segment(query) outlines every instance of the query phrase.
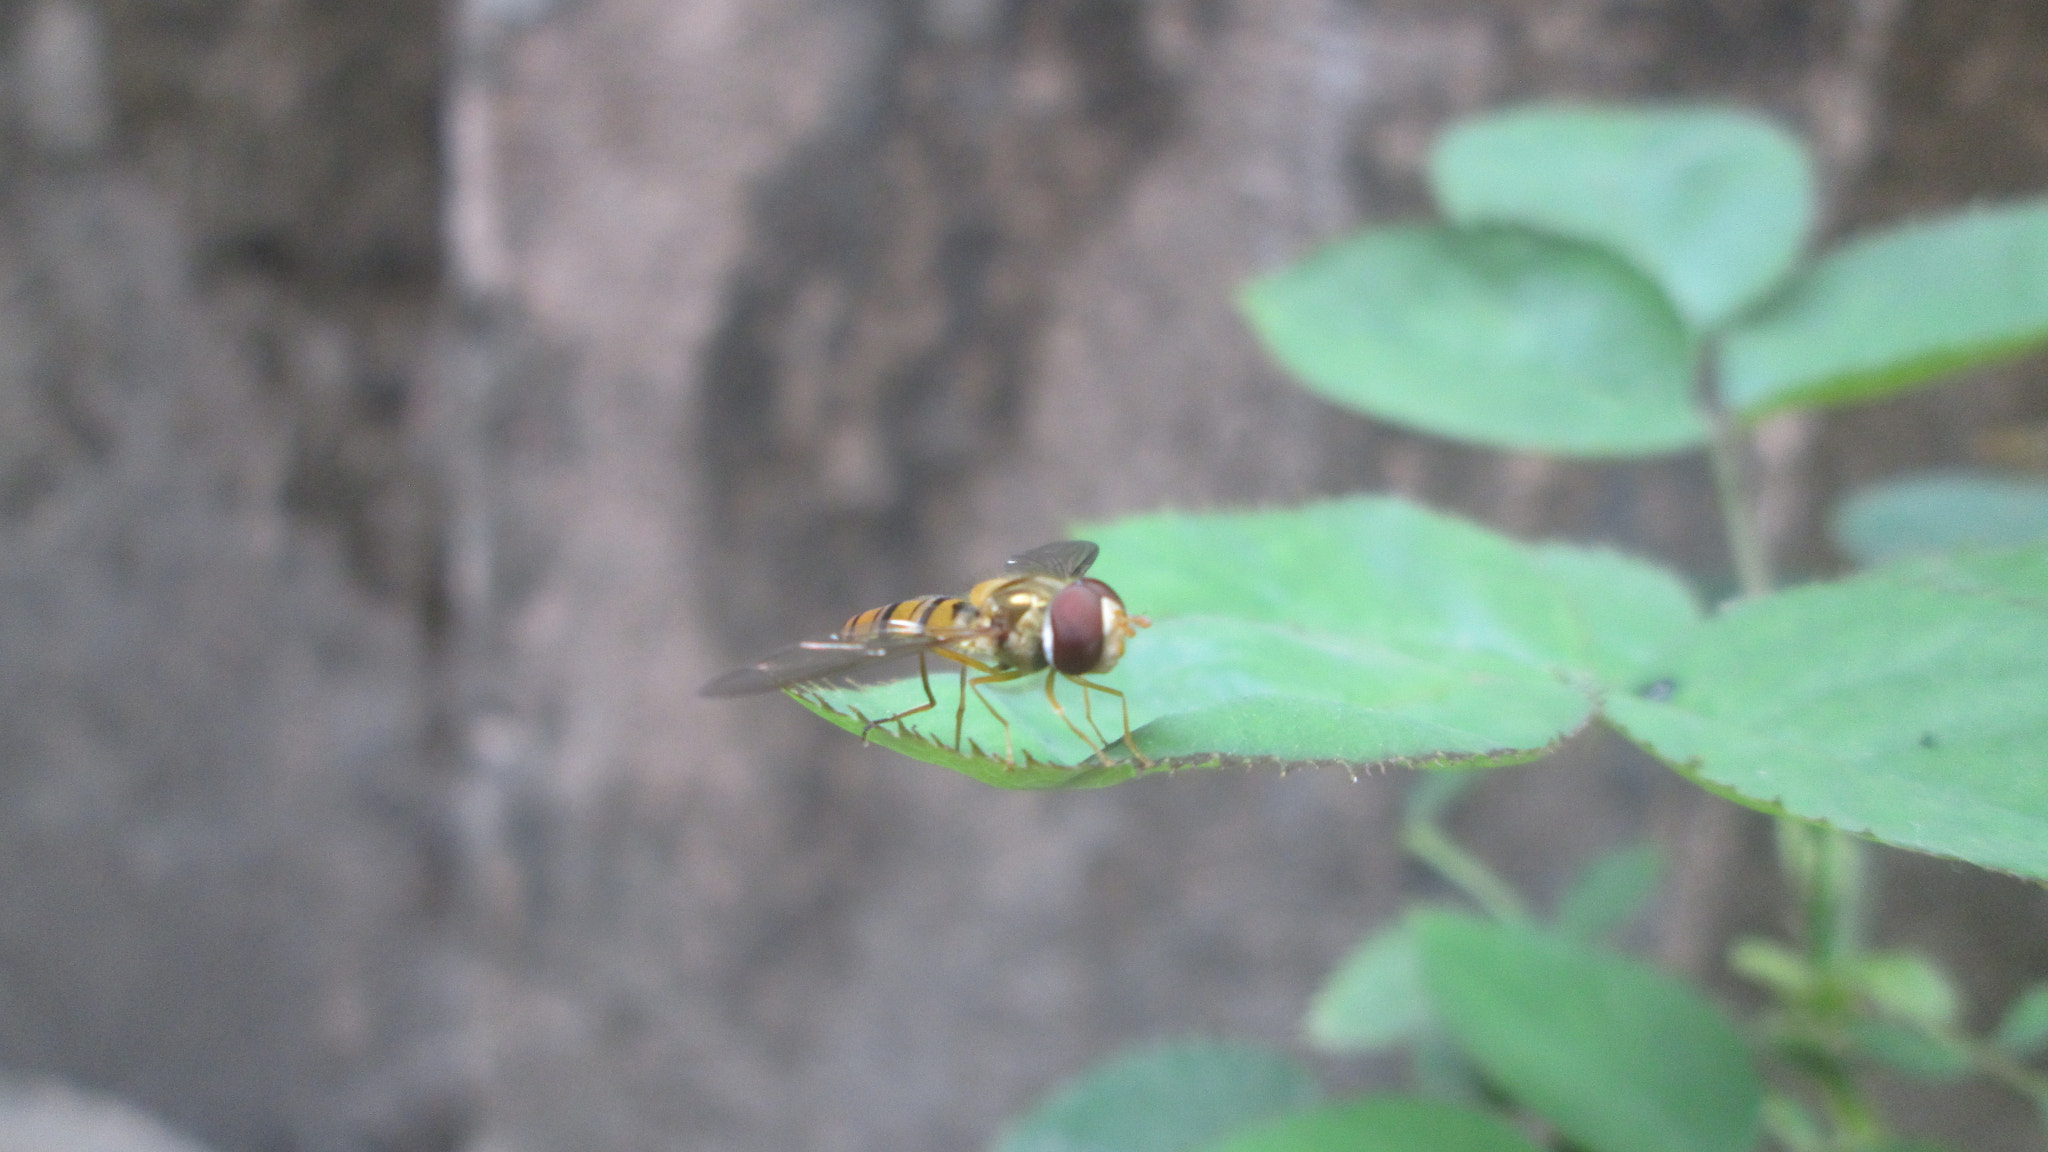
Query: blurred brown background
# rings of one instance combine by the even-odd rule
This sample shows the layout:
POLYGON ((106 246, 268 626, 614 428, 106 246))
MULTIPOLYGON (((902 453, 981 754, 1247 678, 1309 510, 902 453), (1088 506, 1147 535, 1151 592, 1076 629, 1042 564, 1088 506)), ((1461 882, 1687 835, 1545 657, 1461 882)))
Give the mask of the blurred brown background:
MULTIPOLYGON (((1425 213, 1420 163, 1446 120, 1529 97, 1722 97, 1774 112, 1810 140, 1824 163, 1829 234, 2048 187, 2048 4, 2026 0, 6 0, 0 22, 0 1069, 120 1095, 228 1152, 972 1149, 1049 1084, 1126 1042, 1203 1032, 1289 1041, 1307 993, 1351 941, 1430 882, 1403 865, 1389 835, 1403 773, 1185 774, 1088 795, 1005 795, 856 744, 781 701, 700 702, 693 688, 728 663, 874 603, 963 585, 1077 518, 1392 489, 1521 533, 1607 539, 1728 586, 1703 464, 1570 465, 1455 448, 1337 412, 1277 378, 1230 311, 1235 284, 1353 226, 1425 213)), ((1672 964, 1711 974, 1730 929, 1772 925, 1768 835, 1599 736, 1487 784, 1461 824, 1487 855, 1542 895, 1602 845, 1653 832, 1680 863, 1640 943, 1672 964)), ((1789 572, 1829 571, 1819 514, 1846 485, 1966 455, 1978 433, 2048 415, 2048 370, 2038 361, 1874 408, 1768 430, 1766 516, 1789 572)), ((2048 897, 1951 864, 1883 856, 1883 939, 1938 949, 1983 1004, 2048 971, 2048 897)), ((2026 1109, 1987 1090, 1899 1097, 1921 1131, 1991 1152, 2037 1147, 2026 1109)), ((1333 1083, 1362 1083, 1390 1067, 1329 1065, 1333 1083)))

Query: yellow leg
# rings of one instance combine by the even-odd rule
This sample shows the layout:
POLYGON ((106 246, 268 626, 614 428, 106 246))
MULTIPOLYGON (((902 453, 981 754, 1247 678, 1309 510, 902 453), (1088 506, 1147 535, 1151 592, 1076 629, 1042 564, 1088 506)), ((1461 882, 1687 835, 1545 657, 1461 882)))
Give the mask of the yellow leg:
MULTIPOLYGON (((1107 767, 1111 762, 1107 756, 1106 740, 1101 740, 1098 732, 1098 741, 1090 741, 1088 737, 1071 719, 1057 700, 1055 689, 1056 680, 1059 674, 1056 670, 1048 670, 1045 686, 1047 698, 1051 706, 1069 728, 1090 748, 1092 753, 1107 767)), ((1084 706, 1087 700, 1085 686, 1084 687, 1084 706)))
POLYGON ((867 721, 862 730, 861 737, 863 744, 867 741, 872 730, 901 720, 906 717, 926 711, 936 707, 936 700, 930 685, 925 653, 919 652, 920 675, 927 701, 923 704, 885 718, 867 721))
MULTIPOLYGON (((996 674, 993 667, 967 656, 942 647, 932 650, 938 655, 961 664, 959 702, 956 711, 956 734, 953 750, 957 753, 961 751, 964 732, 965 701, 968 687, 967 673, 970 669, 992 675, 996 674)), ((996 718, 1007 726, 1007 722, 983 696, 982 701, 996 718)), ((976 695, 981 696, 977 688, 976 695)))
POLYGON ((968 668, 964 663, 960 669, 960 684, 958 694, 958 705, 956 711, 956 734, 953 749, 956 753, 960 752, 964 733, 964 717, 966 709, 967 683, 968 668))
POLYGON ((1092 697, 1087 693, 1090 688, 1104 690, 1099 686, 1077 678, 1069 677, 1083 687, 1084 717, 1089 727, 1094 733, 1101 747, 1106 749, 1109 743, 1092 717, 1092 697))
MULTIPOLYGON (((1130 722, 1127 698, 1123 692, 1097 683, 1080 676, 1068 677, 1084 688, 1084 711, 1088 708, 1087 690, 1101 691, 1116 697, 1121 705, 1124 734, 1123 741, 1140 765, 1148 767, 1153 763, 1145 757, 1136 743, 1130 722)), ((1092 728, 1094 724, 1091 711, 1088 716, 1092 728)))
POLYGON ((1010 723, 987 699, 981 691, 981 685, 1011 681, 1028 674, 1024 671, 1009 671, 1007 672, 994 672, 968 681, 975 694, 990 712, 1004 726, 1006 751, 1005 759, 1010 768, 1014 768, 1016 764, 1010 723))

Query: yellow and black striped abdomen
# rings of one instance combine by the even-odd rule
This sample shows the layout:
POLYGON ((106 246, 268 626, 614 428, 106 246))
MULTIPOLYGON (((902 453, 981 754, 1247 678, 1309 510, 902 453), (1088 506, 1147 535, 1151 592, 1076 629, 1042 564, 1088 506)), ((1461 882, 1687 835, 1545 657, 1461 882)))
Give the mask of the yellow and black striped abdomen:
POLYGON ((929 595, 865 611, 848 620, 837 635, 837 640, 860 641, 890 635, 941 633, 973 627, 978 617, 976 609, 965 600, 955 597, 929 595))

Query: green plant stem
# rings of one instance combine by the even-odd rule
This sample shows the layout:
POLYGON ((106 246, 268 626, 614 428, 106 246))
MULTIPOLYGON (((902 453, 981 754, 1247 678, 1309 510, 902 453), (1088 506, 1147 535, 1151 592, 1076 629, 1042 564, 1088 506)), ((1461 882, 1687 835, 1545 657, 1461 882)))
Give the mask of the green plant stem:
POLYGON ((1748 470, 1749 444, 1747 430, 1739 418, 1721 403, 1719 343, 1711 337, 1701 343, 1698 362, 1698 392, 1706 408, 1711 430, 1708 448, 1719 508, 1741 592, 1745 596, 1761 596, 1771 591, 1774 584, 1767 544, 1752 508, 1748 470))
POLYGON ((1846 1064, 1834 1062, 1824 1075, 1817 1076, 1824 1108, 1837 1133, 1830 1146, 1846 1150, 1867 1148, 1881 1143, 1888 1135, 1886 1127, 1863 1096, 1846 1064))
POLYGON ((1500 920, 1522 923, 1530 921, 1529 912, 1521 897, 1483 862, 1460 847, 1436 824, 1424 821, 1410 821, 1403 826, 1403 847, 1432 868, 1491 915, 1500 920))
POLYGON ((1773 582, 1767 548, 1750 502, 1747 481, 1748 438, 1745 429, 1733 415, 1717 407, 1712 413, 1711 462, 1719 504, 1740 589, 1745 596, 1761 596, 1771 591, 1773 582))
MULTIPOLYGON (((1839 983, 1832 975, 1860 949, 1863 888, 1861 845, 1839 831, 1781 817, 1778 822, 1779 838, 1798 837, 1806 866, 1793 878, 1801 915, 1802 940, 1814 969, 1823 974, 1823 985, 1839 983)), ((1776 587, 1768 547, 1753 506, 1748 464, 1751 458, 1748 431, 1737 417, 1719 404, 1719 352, 1711 339, 1702 346, 1700 370, 1712 428, 1709 450, 1717 497, 1741 593, 1746 597, 1766 596, 1776 587)), ((1884 1139, 1886 1125, 1864 1096, 1850 1062, 1830 1055, 1809 1066, 1834 1132, 1831 1146, 1847 1149, 1866 1147, 1884 1139)), ((1787 1009, 1828 1014, 1827 1005, 1787 1005, 1787 1009)))
POLYGON ((2014 1092, 2037 1102, 2043 1111, 2043 1124, 2048 1127, 2048 1075, 2034 1069, 1990 1044, 1974 1038, 1964 1038, 1974 1064, 1983 1075, 2003 1084, 2014 1092))
POLYGON ((1794 821, 1781 821, 1778 827, 1781 865, 1793 881, 1800 901, 1801 926, 1806 950, 1816 969, 1826 973, 1861 952, 1863 940, 1863 860, 1860 841, 1823 826, 1794 821))

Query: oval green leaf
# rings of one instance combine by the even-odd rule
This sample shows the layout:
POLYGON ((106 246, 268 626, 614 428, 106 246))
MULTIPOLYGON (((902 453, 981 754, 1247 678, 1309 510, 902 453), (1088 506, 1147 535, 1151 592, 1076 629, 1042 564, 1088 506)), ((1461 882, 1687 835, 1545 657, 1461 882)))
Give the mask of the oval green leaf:
POLYGON ((1931 1030, 1940 1030, 1955 1025, 1962 1002, 1952 980, 1930 957, 1903 951, 1870 952, 1858 958, 1850 973, 1854 984, 1880 1011, 1931 1030))
POLYGON ((1515 1128, 1496 1117, 1428 1099, 1384 1095, 1329 1106, 1264 1123, 1209 1146, 1203 1152, 1539 1152, 1538 1146, 1515 1128))
POLYGON ((1399 646, 1487 653, 1609 684, 1633 684, 1695 626, 1700 614, 1689 587, 1668 570, 1605 548, 1553 543, 1531 544, 1397 498, 1359 496, 1275 511, 1149 514, 1082 529, 1104 549, 1099 569, 1135 611, 1161 616, 1214 615, 1290 628, 1307 635, 1380 639, 1399 646))
POLYGON ((1499 447, 1591 456, 1645 455, 1692 447, 1704 441, 1706 429, 1694 403, 1693 349, 1682 323, 1657 288, 1618 258, 1590 245, 1522 229, 1409 227, 1362 233, 1248 285, 1240 301, 1257 334, 1281 365, 1326 399, 1430 433, 1499 447))
POLYGON ((2048 541, 2048 482, 2008 478, 1979 472, 1959 470, 1925 473, 1875 485, 1858 491, 1840 506, 1832 519, 1832 534, 1840 550, 1865 566, 1903 556, 1978 547, 2003 547, 2048 541))
MULTIPOLYGON (((1087 706, 1111 751, 1098 756, 1065 726, 1046 700, 1043 675, 981 689, 1009 723, 1008 729, 969 693, 959 752, 952 748, 960 694, 955 673, 933 678, 938 707, 867 733, 874 744, 961 771, 994 786, 1022 789, 1109 786, 1149 770, 1260 761, 1492 765, 1532 759, 1589 723, 1597 711, 1593 689, 1520 659, 1445 646, 1401 645, 1342 635, 1313 635, 1289 627, 1222 616, 1185 616, 1161 620, 1136 640, 1118 670, 1098 680, 1127 694, 1138 749, 1151 763, 1141 766, 1120 743, 1122 720, 1114 698, 1056 684, 1065 713, 1085 728, 1087 706)), ((859 688, 819 687, 791 691, 800 702, 849 732, 863 732, 866 719, 893 716, 925 701, 917 679, 859 688)))
POLYGON ((1670 664, 1671 693, 1663 700, 1616 693, 1605 702, 1609 719, 1664 761, 1722 794, 1903 847, 2037 879, 2048 879, 2048 577, 2048 547, 1910 559, 1852 578, 1740 603, 1698 629, 1670 664))
POLYGON ((1420 958, 1412 927, 1412 914, 1364 940, 1342 962, 1315 997, 1302 1025, 1307 1038, 1316 1048, 1333 1052, 1366 1052, 1394 1047, 1416 1034, 1429 1020, 1428 1002, 1421 983, 1420 958))
POLYGON ((1597 708, 1592 691, 1545 667, 1503 654, 1340 634, 1306 634, 1294 627, 1217 615, 1176 617, 1158 622, 1142 650, 1131 653, 1123 682, 1139 685, 1161 713, 1136 710, 1139 747, 1150 757, 1180 759, 1209 757, 1294 763, 1326 761, 1420 765, 1446 761, 1477 767, 1529 760, 1589 723, 1597 708))
POLYGON ((2048 982, 2038 982, 2027 989, 2009 1005, 1992 1037, 1992 1042, 2001 1051, 2016 1058, 2029 1058, 2048 1049, 2048 982))
POLYGON ((1190 1152, 1240 1128, 1313 1106, 1321 1094, 1311 1074, 1283 1054, 1249 1044, 1187 1043, 1131 1052, 1097 1066, 1018 1117, 993 1146, 993 1152, 1190 1152))
POLYGON ((1709 332, 1759 300, 1786 276, 1807 240, 1815 211, 1814 180, 1800 141, 1768 120, 1730 108, 1550 106, 1518 109, 1460 125, 1441 137, 1432 158, 1431 179, 1443 212, 1461 224, 1515 222, 1605 246, 1624 256, 1662 287, 1695 331, 1709 332))
MULTIPOLYGON (((1527 544, 1398 501, 1358 497, 1282 512, 1150 515, 1082 530, 1103 547, 1095 574, 1116 587, 1130 610, 1157 620, 1131 642, 1123 662, 1100 681, 1126 694, 1137 745, 1155 768, 1234 761, 1457 764, 1474 766, 1531 759, 1590 722, 1601 685, 1629 685, 1698 619, 1688 589, 1660 568, 1601 549, 1527 544)), ((869 734, 873 741, 1007 788, 1084 787, 1116 783, 1144 770, 1121 746, 1095 757, 1049 706, 1040 676, 983 689, 1010 724, 1008 758, 1003 725, 970 696, 962 724, 962 755, 952 751, 960 698, 958 675, 934 659, 935 708, 869 734)), ((851 731, 925 701, 916 677, 876 687, 804 689, 792 694, 851 731)), ((1085 728, 1089 709, 1109 744, 1119 743, 1123 719, 1115 698, 1061 683, 1058 696, 1068 716, 1085 728)))
POLYGON ((1643 843, 1613 850, 1593 862, 1578 876, 1559 901, 1555 920, 1558 931, 1582 939, 1595 939, 1624 926, 1647 905, 1659 886, 1664 868, 1663 852, 1655 843, 1643 843))
POLYGON ((1762 1110, 1767 1133, 1788 1152, 1823 1152, 1828 1141, 1819 1123, 1801 1102, 1794 1098, 1776 1093, 1768 1093, 1762 1110))
POLYGON ((1787 1000, 1809 997, 1824 978, 1807 955, 1772 940, 1755 937, 1745 937, 1737 940, 1729 949, 1728 963, 1733 972, 1787 1000))
POLYGON ((1858 1017, 1849 1021, 1844 1030, 1850 1048, 1856 1055, 1917 1079, 1939 1082, 1955 1081, 1969 1074, 1974 1066, 1970 1052, 1955 1039, 1911 1025, 1890 1020, 1858 1017))
POLYGON ((1856 239, 1822 258, 1762 314, 1730 331, 1723 346, 1721 388, 1726 405, 1751 420, 1779 411, 1863 401, 1933 381, 1958 369, 2018 354, 2048 341, 2048 199, 1968 212, 1856 239))
POLYGON ((1691 987, 1638 962, 1528 927, 1437 913, 1417 923, 1425 983, 1437 1015, 1473 1061, 1509 1096, 1544 1117, 1568 1140, 1593 1152, 1747 1152, 1758 1136, 1762 1088, 1751 1057, 1733 1026, 1691 987))

